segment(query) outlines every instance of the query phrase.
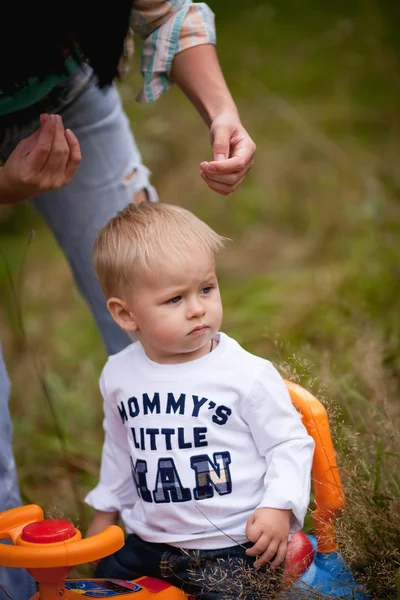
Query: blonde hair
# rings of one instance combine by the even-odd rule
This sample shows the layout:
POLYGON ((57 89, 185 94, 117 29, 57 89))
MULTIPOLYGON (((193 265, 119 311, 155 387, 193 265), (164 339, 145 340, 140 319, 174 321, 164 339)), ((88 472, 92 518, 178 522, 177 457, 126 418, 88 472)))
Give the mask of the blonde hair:
POLYGON ((215 256, 223 247, 226 239, 214 232, 208 225, 184 208, 168 204, 144 202, 138 205, 131 203, 110 220, 99 233, 93 246, 93 264, 103 291, 107 299, 114 296, 121 297, 125 291, 131 287, 133 278, 139 270, 147 270, 166 261, 178 263, 184 258, 187 249, 205 251, 215 256))

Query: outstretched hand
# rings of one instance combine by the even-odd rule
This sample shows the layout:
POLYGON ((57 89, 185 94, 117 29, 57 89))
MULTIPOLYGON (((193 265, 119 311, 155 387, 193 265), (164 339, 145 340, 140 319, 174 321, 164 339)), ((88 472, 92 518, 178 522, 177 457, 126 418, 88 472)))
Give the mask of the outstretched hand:
POLYGON ((64 130, 62 119, 59 115, 52 115, 42 114, 40 118, 40 128, 30 136, 22 140, 8 158, 4 166, 0 170, 0 188, 1 194, 0 203, 17 203, 33 197, 38 194, 59 188, 70 182, 78 167, 81 159, 81 154, 78 140, 70 129, 64 130))
POLYGON ((212 190, 222 195, 228 195, 237 189, 241 184, 254 163, 254 157, 256 149, 255 144, 241 123, 236 112, 220 114, 212 121, 210 131, 214 160, 210 162, 201 162, 200 167, 200 174, 203 179, 212 190))

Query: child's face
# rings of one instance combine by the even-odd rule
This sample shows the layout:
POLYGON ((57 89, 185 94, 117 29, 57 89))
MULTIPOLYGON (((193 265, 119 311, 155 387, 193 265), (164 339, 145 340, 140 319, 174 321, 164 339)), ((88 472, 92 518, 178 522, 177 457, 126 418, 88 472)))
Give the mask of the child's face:
POLYGON ((157 362, 166 363, 183 362, 195 359, 210 351, 211 340, 221 326, 223 310, 215 269, 215 259, 210 253, 199 251, 188 251, 181 264, 177 265, 167 263, 142 276, 138 290, 133 290, 129 304, 134 324, 133 330, 150 358, 157 362))

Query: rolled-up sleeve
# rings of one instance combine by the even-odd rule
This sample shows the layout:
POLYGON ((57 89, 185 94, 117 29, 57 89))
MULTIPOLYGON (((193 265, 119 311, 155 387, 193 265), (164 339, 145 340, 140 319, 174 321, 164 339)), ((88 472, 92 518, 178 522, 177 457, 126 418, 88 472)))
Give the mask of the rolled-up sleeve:
POLYGON ((204 44, 215 44, 216 38, 213 11, 204 3, 194 3, 190 0, 173 0, 169 1, 155 0, 136 0, 132 12, 132 28, 143 40, 141 60, 141 69, 145 84, 136 99, 142 103, 153 102, 171 87, 170 72, 175 55, 191 47, 204 44))

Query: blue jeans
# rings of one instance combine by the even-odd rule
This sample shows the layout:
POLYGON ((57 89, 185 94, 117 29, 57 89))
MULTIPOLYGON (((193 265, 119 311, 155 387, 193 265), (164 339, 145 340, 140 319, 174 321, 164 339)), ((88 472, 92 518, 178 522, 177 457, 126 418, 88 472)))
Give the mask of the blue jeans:
POLYGON ((144 575, 165 580, 199 600, 226 600, 231 599, 258 600, 272 596, 281 587, 281 568, 273 574, 264 567, 256 571, 253 566, 256 557, 248 557, 244 550, 254 544, 250 543, 214 550, 185 550, 164 544, 158 544, 146 542, 134 534, 129 534, 126 539, 125 545, 118 551, 100 561, 95 571, 95 577, 132 580, 144 575))
MULTIPOLYGON (((112 87, 103 92, 96 87, 89 69, 81 71, 54 91, 41 104, 7 117, 0 117, 0 160, 4 161, 21 139, 30 135, 39 125, 40 112, 58 113, 62 115, 65 128, 70 128, 79 139, 82 155, 82 161, 71 183, 61 189, 46 193, 34 199, 35 205, 52 230, 69 263, 78 286, 89 305, 103 338, 108 354, 122 350, 130 341, 126 334, 115 325, 106 308, 105 301, 92 266, 91 256, 92 246, 97 232, 108 220, 131 201, 136 192, 145 189, 150 200, 156 200, 156 192, 149 183, 149 173, 142 162, 116 89, 112 87)), ((0 348, 0 512, 21 504, 12 449, 12 428, 8 406, 10 386, 0 348)), ((35 591, 34 583, 24 570, 0 568, 0 600, 9 600, 1 590, 1 585, 14 600, 28 600, 35 591)))

